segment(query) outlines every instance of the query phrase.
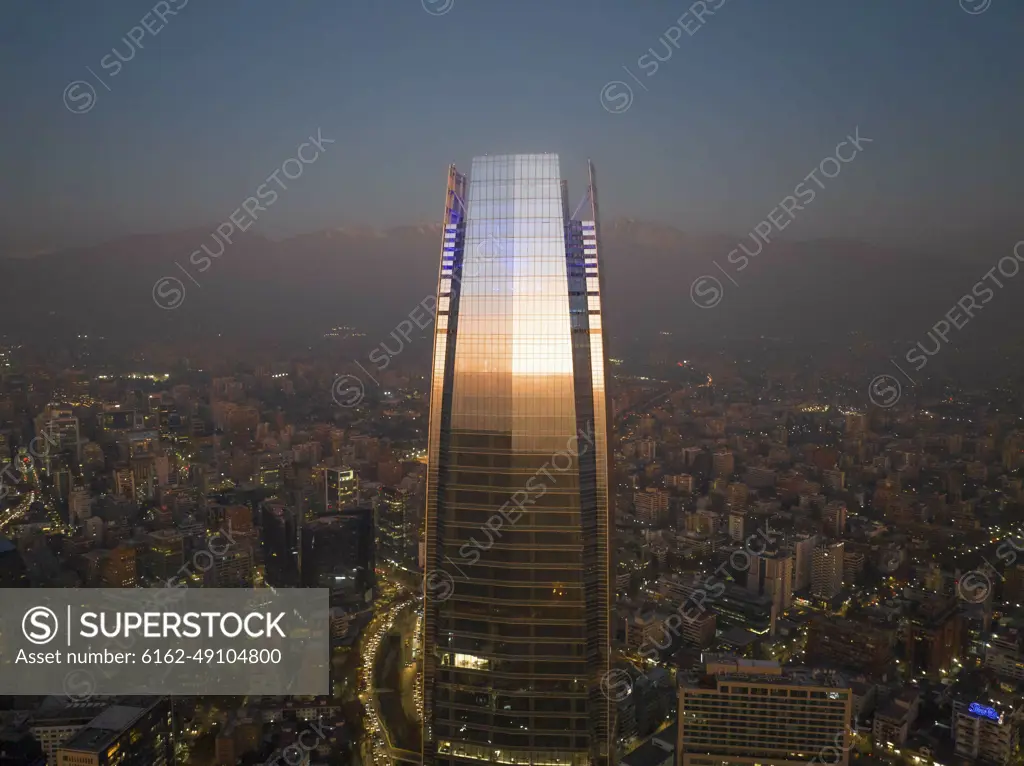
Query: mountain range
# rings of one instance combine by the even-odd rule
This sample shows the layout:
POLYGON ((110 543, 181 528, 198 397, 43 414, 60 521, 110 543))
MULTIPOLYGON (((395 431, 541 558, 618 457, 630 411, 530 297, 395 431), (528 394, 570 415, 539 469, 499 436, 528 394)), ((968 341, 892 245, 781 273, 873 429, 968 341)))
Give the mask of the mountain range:
MULTIPOLYGON (((76 332, 128 338, 211 332, 296 339, 315 338, 332 326, 347 325, 384 336, 435 290, 441 241, 440 227, 427 225, 380 230, 357 228, 323 230, 275 242, 255 233, 238 234, 219 257, 190 264, 189 255, 205 244, 215 252, 211 228, 136 236, 19 259, 0 259, 0 299, 19 332, 76 332), (171 310, 158 307, 156 300, 171 301, 183 287, 183 301, 171 310), (181 282, 164 282, 155 301, 155 283, 166 277, 181 282)), ((604 224, 602 234, 606 326, 614 337, 627 338, 662 331, 704 340, 717 337, 766 335, 840 341, 856 331, 881 340, 919 339, 1004 256, 1012 255, 1014 239, 994 240, 958 255, 912 252, 854 240, 772 241, 740 271, 727 257, 742 241, 750 252, 755 249, 749 236, 693 235, 663 224, 623 219, 604 224), (691 286, 702 276, 716 277, 723 294, 720 304, 700 309, 691 298, 691 286)), ((1010 279, 973 321, 994 333, 1020 321, 1024 304, 1024 276, 1010 279)), ((715 295, 704 279, 698 298, 708 303, 715 295)), ((981 326, 962 331, 986 334, 981 326)))

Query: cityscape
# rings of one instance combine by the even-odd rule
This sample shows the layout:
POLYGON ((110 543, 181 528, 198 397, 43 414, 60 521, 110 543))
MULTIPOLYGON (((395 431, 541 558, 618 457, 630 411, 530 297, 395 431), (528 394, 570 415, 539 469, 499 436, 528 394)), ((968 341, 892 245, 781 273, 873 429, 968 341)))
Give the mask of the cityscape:
POLYGON ((1012 0, 909 0, 899 6, 838 1, 801 8, 739 0, 656 1, 648 5, 440 0, 295 5, 114 0, 104 8, 17 0, 1 11, 0 40, 36 64, 14 88, 4 153, 11 186, 0 222, 0 484, 0 766, 798 766, 1024 766, 1024 312, 1020 41, 1024 9, 1012 0))

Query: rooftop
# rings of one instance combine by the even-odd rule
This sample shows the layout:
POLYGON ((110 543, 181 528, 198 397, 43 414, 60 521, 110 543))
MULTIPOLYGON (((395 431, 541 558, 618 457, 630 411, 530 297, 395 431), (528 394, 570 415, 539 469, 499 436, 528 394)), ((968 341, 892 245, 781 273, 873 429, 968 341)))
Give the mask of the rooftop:
POLYGON ((777 661, 767 660, 753 660, 723 656, 705 655, 706 668, 704 674, 696 678, 691 674, 680 685, 687 687, 713 688, 723 681, 746 681, 756 684, 841 688, 849 688, 846 677, 834 670, 803 667, 781 667, 777 661))
POLYGON ((112 743, 127 729, 146 712, 147 707, 128 705, 111 705, 97 716, 83 729, 62 745, 60 749, 80 751, 93 753, 105 750, 112 743))

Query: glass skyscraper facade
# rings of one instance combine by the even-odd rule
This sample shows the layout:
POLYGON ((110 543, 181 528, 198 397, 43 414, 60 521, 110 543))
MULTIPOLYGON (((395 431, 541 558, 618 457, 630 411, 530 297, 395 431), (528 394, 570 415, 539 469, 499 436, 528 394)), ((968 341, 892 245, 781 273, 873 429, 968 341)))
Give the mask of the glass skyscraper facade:
POLYGON ((609 496, 608 416, 599 265, 597 197, 592 164, 586 196, 574 213, 555 154, 483 156, 473 160, 469 178, 450 167, 438 287, 430 413, 426 521, 423 708, 425 765, 487 762, 543 766, 610 763, 611 706, 600 687, 609 663, 609 535, 611 516, 609 496))

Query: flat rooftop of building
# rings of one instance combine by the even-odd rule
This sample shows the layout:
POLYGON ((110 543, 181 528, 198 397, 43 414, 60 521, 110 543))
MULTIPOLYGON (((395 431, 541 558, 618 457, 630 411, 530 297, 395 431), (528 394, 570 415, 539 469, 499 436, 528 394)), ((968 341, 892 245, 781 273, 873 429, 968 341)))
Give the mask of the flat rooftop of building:
POLYGON ((32 716, 33 725, 45 725, 72 720, 84 719, 89 723, 113 701, 109 698, 103 698, 73 701, 63 696, 55 695, 46 698, 32 716))
MULTIPOLYGON (((769 660, 754 660, 723 656, 711 657, 705 656, 705 671, 696 684, 703 688, 713 688, 722 680, 744 680, 756 683, 803 686, 813 686, 839 688, 848 688, 847 678, 838 671, 804 667, 781 667, 777 661, 769 660)), ((686 682, 685 686, 693 687, 693 682, 686 682)))
POLYGON ((127 705, 111 705, 98 715, 85 727, 59 748, 63 750, 73 750, 93 753, 103 751, 125 730, 145 712, 147 708, 127 705))
POLYGON ((742 649, 747 647, 759 640, 760 636, 744 628, 737 626, 732 626, 722 633, 720 637, 721 642, 727 644, 731 647, 742 649))

